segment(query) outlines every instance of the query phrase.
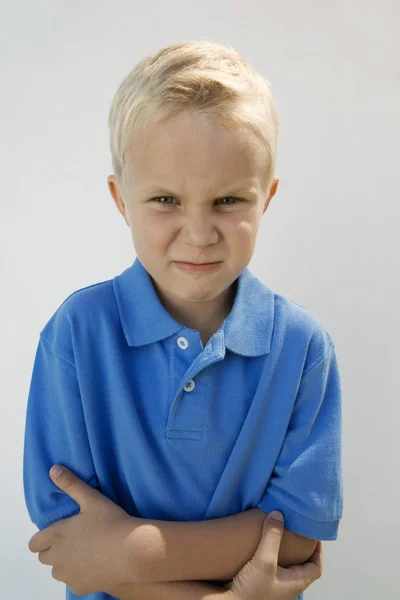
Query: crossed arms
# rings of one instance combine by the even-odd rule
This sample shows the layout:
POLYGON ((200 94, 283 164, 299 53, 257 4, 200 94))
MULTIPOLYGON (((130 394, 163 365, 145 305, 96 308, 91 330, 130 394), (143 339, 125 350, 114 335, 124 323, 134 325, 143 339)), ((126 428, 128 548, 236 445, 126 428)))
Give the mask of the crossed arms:
MULTIPOLYGON (((255 508, 247 511, 226 517, 204 521, 188 522, 173 522, 145 519, 132 533, 132 569, 135 583, 192 580, 210 580, 229 581, 254 554, 261 538, 262 524, 267 515, 262 509, 255 508)), ((286 567, 307 562, 316 548, 317 541, 294 533, 285 528, 278 559, 279 566, 286 567)))
MULTIPOLYGON (((146 519, 132 532, 131 547, 132 570, 134 583, 123 585, 111 592, 115 596, 121 600, 150 600, 156 597, 165 600, 217 600, 224 593, 222 588, 220 593, 211 584, 230 580, 254 554, 261 537, 262 524, 267 515, 264 511, 257 508, 223 518, 196 522, 171 522, 146 519)), ((308 561, 315 549, 317 541, 294 533, 285 529, 280 548, 278 563, 282 568, 308 561)))

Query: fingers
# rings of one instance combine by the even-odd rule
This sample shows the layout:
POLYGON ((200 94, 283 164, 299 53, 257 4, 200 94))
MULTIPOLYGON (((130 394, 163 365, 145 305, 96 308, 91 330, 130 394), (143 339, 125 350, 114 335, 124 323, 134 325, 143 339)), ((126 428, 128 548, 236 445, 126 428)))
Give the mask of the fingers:
POLYGON ((52 565, 52 559, 50 551, 50 550, 51 549, 39 552, 38 557, 39 562, 43 564, 44 565, 52 565))
POLYGON ((301 589, 303 591, 316 580, 322 576, 323 568, 323 555, 322 542, 318 541, 316 548, 313 554, 310 558, 309 561, 301 565, 295 565, 283 570, 279 569, 281 578, 284 580, 300 581, 301 589))
POLYGON ((309 562, 310 562, 314 564, 319 568, 320 568, 322 573, 323 567, 323 552, 322 541, 318 541, 317 545, 313 554, 309 560, 309 562))
POLYGON ((49 549, 51 546, 47 533, 47 532, 40 531, 35 534, 32 537, 29 541, 28 546, 29 550, 33 553, 35 553, 49 549))
POLYGON ((252 560, 264 568, 274 568, 276 571, 278 564, 278 556, 284 530, 284 522, 273 518, 281 513, 277 511, 272 511, 263 522, 262 536, 252 560))
POLYGON ((294 565, 287 568, 282 568, 278 566, 277 573, 277 578, 288 592, 290 588, 297 596, 303 592, 314 582, 322 576, 323 568, 323 555, 322 542, 318 541, 314 552, 309 561, 301 565, 294 565))

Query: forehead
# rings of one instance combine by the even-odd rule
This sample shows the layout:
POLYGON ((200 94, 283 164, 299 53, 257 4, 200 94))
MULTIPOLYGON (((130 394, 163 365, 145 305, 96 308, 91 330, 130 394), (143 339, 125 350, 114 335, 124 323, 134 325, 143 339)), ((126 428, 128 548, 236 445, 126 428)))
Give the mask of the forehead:
POLYGON ((229 131, 220 126, 213 125, 198 113, 187 111, 165 121, 150 125, 143 134, 135 139, 128 148, 127 159, 130 176, 140 186, 152 185, 156 181, 171 182, 171 185, 193 181, 199 182, 205 179, 215 184, 226 185, 232 184, 233 180, 242 181, 260 182, 264 179, 266 164, 266 151, 258 137, 248 128, 243 127, 233 131, 229 131))

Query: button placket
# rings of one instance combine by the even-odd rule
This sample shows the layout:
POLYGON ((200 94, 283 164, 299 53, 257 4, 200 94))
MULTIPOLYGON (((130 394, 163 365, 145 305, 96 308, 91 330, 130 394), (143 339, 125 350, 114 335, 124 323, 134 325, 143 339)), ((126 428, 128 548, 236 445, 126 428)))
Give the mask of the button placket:
MULTIPOLYGON (((177 344, 182 350, 186 350, 189 346, 189 342, 188 341, 184 336, 180 336, 177 340, 177 344)), ((184 385, 183 389, 187 392, 191 392, 195 387, 195 383, 193 379, 191 379, 184 385)))
POLYGON ((171 347, 172 353, 171 365, 173 369, 170 375, 175 377, 175 392, 170 404, 168 421, 166 427, 166 435, 169 440, 178 439, 194 440, 199 441, 203 440, 204 430, 209 408, 208 397, 207 377, 202 375, 203 370, 210 365, 223 359, 223 353, 218 352, 218 342, 217 338, 208 341, 206 347, 202 348, 199 333, 191 331, 185 331, 186 335, 180 335, 173 343, 177 345, 171 347), (182 374, 178 381, 178 374, 182 374))

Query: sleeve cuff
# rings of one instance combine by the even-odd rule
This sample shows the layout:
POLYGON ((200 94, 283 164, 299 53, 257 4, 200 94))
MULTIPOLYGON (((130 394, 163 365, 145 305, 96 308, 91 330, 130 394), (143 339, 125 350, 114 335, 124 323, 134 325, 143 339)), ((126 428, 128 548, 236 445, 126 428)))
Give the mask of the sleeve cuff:
POLYGON ((62 519, 74 516, 80 512, 80 506, 78 508, 68 512, 66 512, 64 508, 63 512, 59 510, 53 513, 45 519, 39 520, 35 519, 34 522, 40 531, 41 530, 50 526, 54 523, 62 519))
POLYGON ((268 514, 274 510, 282 512, 284 519, 284 527, 294 533, 317 540, 333 541, 337 539, 340 519, 332 521, 320 521, 308 518, 303 515, 296 512, 291 508, 286 505, 283 505, 281 501, 274 500, 273 496, 269 496, 262 499, 256 506, 268 514))

